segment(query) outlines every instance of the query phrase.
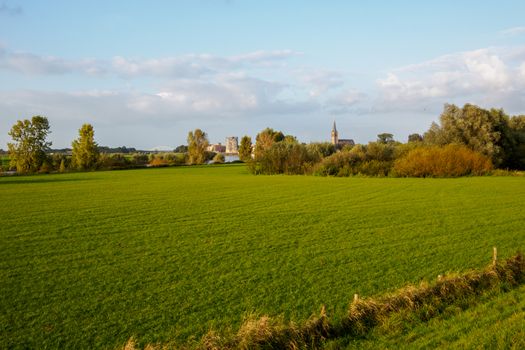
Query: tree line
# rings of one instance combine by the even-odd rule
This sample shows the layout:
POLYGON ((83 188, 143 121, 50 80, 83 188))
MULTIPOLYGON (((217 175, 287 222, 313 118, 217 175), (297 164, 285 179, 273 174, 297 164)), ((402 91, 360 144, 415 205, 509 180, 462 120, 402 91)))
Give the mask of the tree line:
MULTIPOLYGON (((509 116, 501 109, 486 109, 470 104, 459 107, 447 103, 439 119, 439 123, 433 123, 424 134, 410 134, 406 143, 397 142, 391 133, 379 134, 377 140, 366 144, 347 145, 341 146, 328 143, 300 143, 296 137, 268 127, 258 133, 253 144, 249 136, 242 137, 239 147, 239 159, 246 163, 253 174, 311 174, 325 176, 351 176, 355 175, 374 176, 455 176, 487 174, 494 169, 525 170, 525 115, 509 116)), ((22 174, 44 172, 77 170, 82 171, 102 169, 119 169, 148 166, 158 167, 189 164, 224 163, 224 155, 207 151, 209 144, 207 134, 200 129, 188 132, 187 145, 181 145, 172 152, 153 154, 131 153, 131 149, 124 148, 127 152, 109 153, 95 142, 93 125, 85 124, 80 128, 78 138, 72 141, 71 155, 60 153, 50 154, 51 142, 46 141, 51 129, 46 117, 36 116, 29 120, 18 121, 9 132, 13 142, 8 143, 9 167, 22 174)))
POLYGON ((327 143, 301 144, 295 139, 272 129, 264 129, 257 136, 253 158, 249 163, 249 168, 253 174, 310 174, 326 176, 396 176, 439 177, 473 175, 481 175, 489 173, 494 169, 525 170, 525 115, 509 116, 501 109, 484 109, 468 103, 461 108, 447 103, 439 119, 439 123, 433 123, 425 134, 410 134, 406 143, 395 141, 393 135, 389 133, 379 134, 377 140, 367 144, 345 145, 341 147, 327 143))
MULTIPOLYGON (((8 144, 9 165, 4 168, 16 170, 18 174, 24 174, 75 171, 84 171, 108 169, 123 169, 150 166, 156 167, 189 164, 201 164, 211 161, 218 163, 224 163, 224 155, 206 151, 209 144, 206 133, 199 129, 189 132, 187 140, 189 145, 181 145, 172 152, 165 152, 158 154, 146 154, 138 152, 133 148, 120 147, 115 149, 111 149, 107 147, 101 147, 95 142, 93 125, 87 124, 82 125, 78 132, 78 138, 72 141, 70 156, 65 148, 59 152, 51 152, 52 143, 47 140, 50 130, 50 125, 48 119, 42 116, 35 116, 30 119, 20 120, 12 127, 9 133, 12 139, 8 144), (109 153, 116 150, 118 153, 109 153)), ((0 163, 0 171, 2 168, 2 163, 0 163)))

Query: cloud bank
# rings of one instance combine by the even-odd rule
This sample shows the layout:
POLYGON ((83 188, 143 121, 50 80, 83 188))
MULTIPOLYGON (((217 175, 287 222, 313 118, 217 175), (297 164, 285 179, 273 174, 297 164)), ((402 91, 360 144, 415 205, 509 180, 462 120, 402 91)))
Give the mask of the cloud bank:
POLYGON ((79 83, 76 89, 48 91, 29 86, 25 90, 0 88, 0 149, 7 143, 7 131, 16 120, 40 114, 50 118, 58 145, 68 145, 82 123, 89 122, 107 138, 102 142, 111 145, 125 144, 131 146, 150 148, 157 144, 182 144, 188 130, 198 127, 208 129, 209 134, 254 133, 261 127, 286 125, 294 127, 289 132, 319 140, 325 139, 324 131, 311 130, 310 122, 316 125, 330 125, 331 121, 352 118, 354 124, 381 125, 388 131, 392 131, 394 123, 388 116, 420 115, 418 127, 424 128, 437 117, 444 103, 474 103, 487 107, 502 107, 512 114, 525 113, 525 46, 493 47, 448 54, 426 61, 395 68, 378 77, 370 89, 359 88, 364 84, 345 72, 324 67, 299 67, 296 60, 304 54, 291 50, 259 51, 229 56, 205 54, 188 54, 169 57, 147 58, 114 57, 109 59, 89 58, 67 58, 15 51, 0 46, 0 70, 14 76, 20 75, 32 80, 60 79, 64 76, 74 76, 79 83), (117 87, 92 89, 82 86, 83 77, 87 77, 103 86, 108 79, 116 80, 117 87), (145 129, 158 136, 145 136, 145 129), (170 135, 169 129, 177 130, 175 135, 170 135), (144 79, 151 80, 148 85, 143 84, 144 79))

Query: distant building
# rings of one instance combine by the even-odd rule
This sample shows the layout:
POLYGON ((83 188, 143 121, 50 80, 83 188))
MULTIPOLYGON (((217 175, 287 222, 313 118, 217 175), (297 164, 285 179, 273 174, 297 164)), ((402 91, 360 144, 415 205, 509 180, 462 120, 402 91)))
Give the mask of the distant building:
POLYGON ((335 121, 334 120, 333 127, 331 133, 331 143, 339 148, 344 146, 345 145, 351 145, 351 146, 355 145, 355 144, 354 140, 350 139, 339 139, 335 121))
POLYGON ((216 144, 212 144, 207 147, 207 151, 218 153, 224 153, 226 150, 226 146, 225 146, 220 143, 216 144))
POLYGON ((238 148, 239 150, 238 143, 238 137, 226 137, 226 142, 225 153, 231 155, 238 154, 238 148))

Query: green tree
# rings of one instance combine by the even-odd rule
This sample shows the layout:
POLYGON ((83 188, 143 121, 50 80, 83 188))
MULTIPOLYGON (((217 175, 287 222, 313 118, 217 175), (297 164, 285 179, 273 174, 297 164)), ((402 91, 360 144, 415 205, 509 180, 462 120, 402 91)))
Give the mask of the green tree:
POLYGON ((465 145, 471 149, 491 158, 494 165, 499 166, 504 164, 508 155, 508 151, 512 146, 512 141, 511 132, 509 126, 509 119, 502 110, 498 109, 486 110, 474 105, 466 104, 461 108, 454 105, 446 104, 443 112, 440 117, 440 125, 433 123, 430 129, 424 136, 425 143, 432 145, 460 144, 465 145))
POLYGON ((10 166, 16 168, 18 173, 32 173, 38 171, 45 162, 47 157, 46 153, 52 144, 52 143, 45 140, 50 132, 50 126, 47 118, 40 116, 35 116, 30 120, 17 121, 9 133, 13 140, 13 143, 8 143, 8 147, 10 158, 10 166))
POLYGON ((207 137, 207 134, 200 129, 195 129, 194 131, 190 131, 187 138, 188 146, 188 164, 203 164, 206 160, 206 150, 209 144, 207 137))
POLYGON ((244 162, 251 161, 252 143, 251 137, 247 136, 243 136, 240 143, 239 150, 239 159, 244 162))
POLYGON ((84 124, 79 130, 79 138, 72 142, 72 166, 80 170, 87 170, 94 169, 98 164, 100 156, 97 143, 94 140, 94 130, 92 125, 88 124, 84 124))
POLYGON ((378 138, 377 141, 378 142, 383 144, 392 143, 394 142, 393 134, 389 133, 382 133, 377 135, 378 138))
POLYGON ((423 136, 417 133, 413 133, 408 136, 408 142, 422 142, 423 140, 423 136))

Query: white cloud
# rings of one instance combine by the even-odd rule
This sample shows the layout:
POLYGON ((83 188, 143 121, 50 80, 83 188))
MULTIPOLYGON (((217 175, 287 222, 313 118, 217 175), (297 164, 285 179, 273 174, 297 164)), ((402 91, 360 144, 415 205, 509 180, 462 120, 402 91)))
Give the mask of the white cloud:
POLYGON ((524 86, 524 82, 522 73, 525 60, 523 53, 524 47, 500 47, 498 48, 488 48, 446 55, 428 61, 399 68, 388 73, 386 77, 377 80, 379 92, 376 108, 381 111, 394 110, 418 110, 422 108, 430 107, 439 109, 446 102, 458 103, 472 102, 485 105, 489 103, 495 107, 504 107, 516 110, 524 110, 522 90, 524 86), (510 106, 506 103, 513 100, 510 106))
POLYGON ((29 53, 10 52, 3 48, 0 52, 0 69, 31 75, 57 75, 74 73, 78 73, 90 75, 105 74, 106 68, 102 62, 92 59, 68 60, 53 56, 41 56, 29 53))
POLYGON ((503 30, 500 32, 502 35, 509 36, 514 36, 518 35, 523 34, 525 33, 525 26, 516 26, 518 27, 514 27, 503 30))
POLYGON ((10 51, 5 48, 0 47, 0 69, 17 72, 29 75, 48 75, 81 74, 93 75, 110 74, 126 78, 143 77, 172 78, 180 78, 199 77, 214 73, 253 67, 273 67, 277 64, 299 54, 291 50, 265 51, 258 51, 235 56, 221 56, 205 54, 191 54, 169 57, 145 59, 141 58, 128 58, 117 56, 110 60, 83 58, 85 59, 68 59, 52 56, 44 56, 31 53, 10 51))
POLYGON ((357 105, 362 103, 366 100, 367 96, 363 93, 355 89, 347 89, 338 93, 327 101, 324 106, 331 114, 340 114, 349 113, 357 105))
POLYGON ((345 81, 343 73, 335 71, 314 69, 302 69, 295 72, 295 75, 300 82, 305 83, 309 91, 308 92, 311 97, 317 97, 324 94, 329 91, 335 89, 341 88, 345 83, 345 81))

